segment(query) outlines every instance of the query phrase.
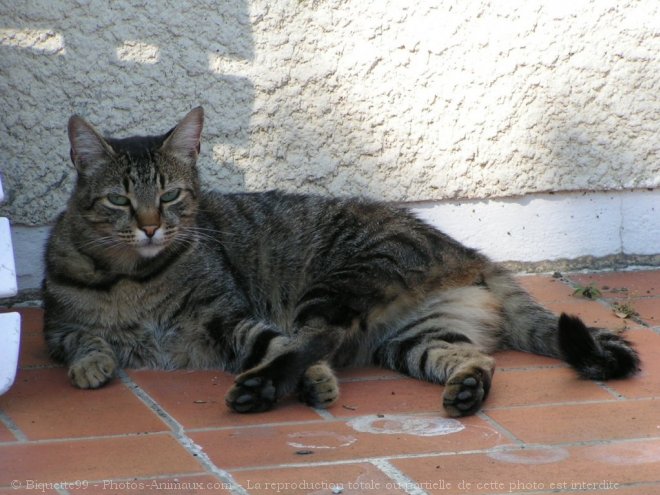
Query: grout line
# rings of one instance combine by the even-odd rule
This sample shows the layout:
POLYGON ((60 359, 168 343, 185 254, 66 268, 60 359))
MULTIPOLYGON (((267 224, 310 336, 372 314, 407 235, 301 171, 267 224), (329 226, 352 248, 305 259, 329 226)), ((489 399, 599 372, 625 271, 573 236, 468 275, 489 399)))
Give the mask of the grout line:
POLYGON ((23 371, 27 371, 47 369, 63 369, 64 367, 63 365, 53 364, 38 364, 36 365, 23 365, 18 367, 19 370, 23 371))
POLYGON ((283 422, 264 423, 244 424, 224 426, 210 426, 204 427, 188 428, 187 431, 193 433, 200 433, 212 431, 241 430, 255 428, 270 428, 294 426, 320 425, 324 424, 328 421, 342 421, 342 418, 337 418, 333 416, 332 418, 322 418, 303 421, 283 422))
POLYGON ((525 442, 518 438, 515 434, 505 427, 489 416, 482 410, 477 412, 476 416, 483 420, 490 425, 497 431, 504 436, 516 444, 521 446, 525 446, 525 442))
POLYGON ((618 401, 625 401, 626 397, 622 394, 618 392, 614 389, 610 387, 607 383, 598 381, 594 381, 593 383, 597 385, 597 386, 611 395, 618 401))
MULTIPOLYGON (((564 363, 557 363, 559 364, 542 365, 538 365, 515 367, 496 367, 496 370, 502 372, 534 371, 550 369, 573 369, 568 364, 564 363)), ((531 354, 534 356, 539 356, 532 353, 525 353, 527 354, 531 354)), ((525 352, 523 351, 517 351, 520 352, 525 352)), ((498 359, 495 357, 496 361, 498 359)))
POLYGON ((20 443, 24 443, 30 441, 25 434, 7 414, 0 408, 0 421, 14 436, 20 443))
POLYGON ((122 370, 120 370, 118 376, 123 384, 127 386, 137 397, 163 420, 171 429, 176 439, 181 446, 192 455, 212 474, 223 482, 228 484, 231 488, 232 493, 239 495, 249 495, 247 491, 239 484, 235 481, 231 475, 214 464, 204 451, 202 447, 196 444, 186 433, 183 426, 167 412, 146 392, 140 387, 122 370))
POLYGON ((403 490, 410 495, 427 495, 427 492, 420 487, 420 484, 415 482, 400 470, 391 464, 388 460, 380 459, 375 459, 370 462, 373 465, 396 483, 397 487, 403 490))
POLYGON ((333 421, 337 419, 335 416, 326 409, 322 408, 310 408, 322 418, 329 421, 333 421))
MULTIPOLYGON (((383 375, 377 375, 375 376, 371 376, 348 378, 338 378, 339 384, 346 383, 358 383, 363 382, 386 381, 395 381, 408 379, 409 380, 412 378, 402 375, 393 375, 389 376, 383 375)), ((375 370, 379 367, 374 366, 375 370)))
MULTIPOLYGON (((109 440, 123 438, 155 436, 170 435, 170 432, 164 431, 159 431, 155 432, 145 432, 123 433, 104 435, 93 435, 77 437, 51 438, 47 438, 27 440, 30 444, 38 445, 41 444, 53 444, 69 442, 81 442, 101 440, 109 440)), ((14 445, 26 443, 22 441, 15 442, 0 442, 0 446, 14 445)))

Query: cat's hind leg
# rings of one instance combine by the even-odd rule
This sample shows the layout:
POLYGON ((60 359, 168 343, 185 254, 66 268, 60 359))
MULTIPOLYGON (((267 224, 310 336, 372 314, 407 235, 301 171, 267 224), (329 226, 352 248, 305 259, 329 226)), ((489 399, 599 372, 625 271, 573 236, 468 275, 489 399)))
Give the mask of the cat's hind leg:
POLYGON ((496 362, 488 353, 495 347, 501 327, 501 316, 495 300, 486 289, 479 287, 467 287, 444 291, 435 295, 400 323, 394 331, 376 349, 372 358, 375 363, 419 379, 445 385, 443 396, 443 405, 449 416, 461 416, 475 413, 486 398, 490 390, 496 362))
POLYGON ((236 412, 260 412, 268 410, 281 398, 290 394, 300 387, 307 392, 306 401, 318 405, 331 398, 332 379, 327 376, 328 366, 317 364, 332 354, 339 345, 338 332, 331 327, 321 328, 302 327, 293 338, 280 333, 272 326, 257 323, 247 330, 248 334, 245 340, 246 348, 243 369, 247 370, 237 376, 234 384, 225 397, 226 404, 236 412))
POLYGON ((389 368, 415 378, 445 385, 442 401, 444 408, 450 416, 456 417, 475 413, 489 394, 495 367, 495 360, 468 342, 451 342, 457 334, 436 335, 429 331, 428 335, 418 335, 420 341, 414 344, 405 340, 390 342, 379 351, 376 362, 389 368))

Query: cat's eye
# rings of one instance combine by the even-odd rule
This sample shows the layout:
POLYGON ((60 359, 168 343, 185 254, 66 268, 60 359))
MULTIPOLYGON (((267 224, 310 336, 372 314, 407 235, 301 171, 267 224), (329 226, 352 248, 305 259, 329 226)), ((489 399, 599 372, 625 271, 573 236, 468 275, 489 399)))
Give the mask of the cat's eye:
POLYGON ((122 195, 116 194, 108 194, 107 197, 108 201, 114 205, 119 206, 128 206, 130 203, 130 199, 127 197, 122 195))
POLYGON ((165 203, 174 201, 175 200, 179 197, 181 190, 179 189, 173 189, 161 195, 161 202, 165 203))

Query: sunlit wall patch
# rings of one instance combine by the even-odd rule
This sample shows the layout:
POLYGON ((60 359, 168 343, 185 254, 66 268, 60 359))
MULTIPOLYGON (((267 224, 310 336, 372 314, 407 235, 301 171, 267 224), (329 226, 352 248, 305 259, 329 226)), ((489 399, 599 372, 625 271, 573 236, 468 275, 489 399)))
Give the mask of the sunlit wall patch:
POLYGON ((52 30, 34 29, 28 28, 24 29, 8 28, 0 28, 0 45, 25 49, 33 52, 37 54, 56 55, 65 55, 65 44, 63 35, 52 30))
POLYGON ((126 40, 123 44, 117 47, 116 52, 117 58, 121 61, 145 64, 156 64, 160 59, 160 48, 155 45, 146 43, 136 40, 126 40))

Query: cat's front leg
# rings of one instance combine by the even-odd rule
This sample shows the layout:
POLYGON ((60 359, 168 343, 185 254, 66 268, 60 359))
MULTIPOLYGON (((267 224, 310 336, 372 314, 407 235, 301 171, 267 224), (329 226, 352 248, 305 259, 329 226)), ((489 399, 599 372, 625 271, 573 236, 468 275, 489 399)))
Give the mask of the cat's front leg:
POLYGON ((86 389, 90 388, 93 389, 101 387, 113 378, 116 372, 118 365, 116 356, 110 345, 103 338, 96 336, 82 337, 79 342, 79 347, 73 356, 69 361, 69 367, 68 376, 72 382, 76 387, 86 389))

